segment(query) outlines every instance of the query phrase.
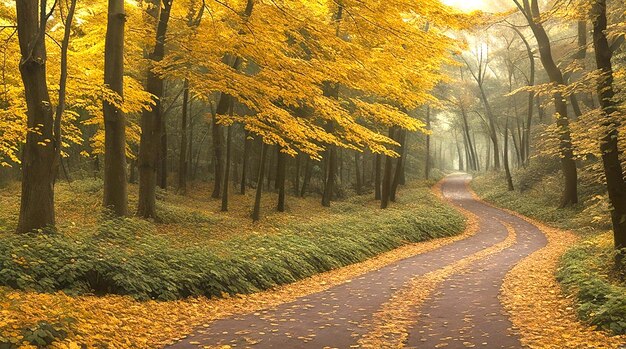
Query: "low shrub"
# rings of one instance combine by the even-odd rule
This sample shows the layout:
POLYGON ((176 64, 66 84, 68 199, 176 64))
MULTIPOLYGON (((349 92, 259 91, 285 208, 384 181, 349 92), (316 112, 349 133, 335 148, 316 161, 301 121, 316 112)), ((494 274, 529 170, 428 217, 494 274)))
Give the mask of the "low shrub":
POLYGON ((561 260, 561 267, 556 276, 567 292, 575 295, 578 305, 578 313, 580 318, 593 325, 617 335, 626 333, 626 287, 610 280, 606 275, 611 272, 606 268, 613 263, 614 251, 610 246, 603 247, 592 240, 576 246, 566 253, 561 260))

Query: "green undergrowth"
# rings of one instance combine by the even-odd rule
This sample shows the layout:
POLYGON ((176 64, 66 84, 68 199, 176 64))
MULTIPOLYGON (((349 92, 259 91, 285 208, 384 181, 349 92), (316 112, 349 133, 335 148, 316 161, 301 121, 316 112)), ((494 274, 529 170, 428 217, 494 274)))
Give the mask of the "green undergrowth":
MULTIPOLYGON (((357 197, 336 203, 325 213, 333 218, 303 221, 291 220, 278 224, 272 233, 262 233, 237 235, 205 245, 199 244, 180 246, 172 243, 172 235, 157 234, 156 224, 136 218, 119 218, 101 217, 95 226, 82 233, 45 232, 23 235, 7 234, 0 235, 0 284, 18 289, 41 292, 65 291, 70 294, 113 294, 128 295, 140 300, 171 300, 194 296, 218 297, 227 294, 249 293, 298 280, 325 271, 358 262, 409 243, 457 234, 463 230, 465 225, 463 216, 453 208, 434 197, 426 184, 410 186, 400 191, 399 201, 386 210, 377 209, 368 198, 357 197)), ((170 205, 159 209, 161 218, 166 221, 208 227, 219 223, 213 216, 170 205)), ((87 185, 85 190, 97 190, 87 185)))
POLYGON ((579 197, 581 203, 571 208, 558 209, 562 180, 557 168, 552 167, 543 160, 539 158, 531 168, 518 170, 514 175, 516 191, 508 192, 503 175, 493 173, 479 175, 472 183, 472 188, 485 200, 499 206, 516 211, 522 214, 559 228, 573 231, 581 235, 581 242, 572 247, 562 258, 556 275, 567 295, 576 299, 578 315, 583 321, 614 334, 626 334, 626 285, 617 274, 614 265, 615 252, 613 248, 609 213, 603 187, 585 180, 584 175, 580 182, 579 197))

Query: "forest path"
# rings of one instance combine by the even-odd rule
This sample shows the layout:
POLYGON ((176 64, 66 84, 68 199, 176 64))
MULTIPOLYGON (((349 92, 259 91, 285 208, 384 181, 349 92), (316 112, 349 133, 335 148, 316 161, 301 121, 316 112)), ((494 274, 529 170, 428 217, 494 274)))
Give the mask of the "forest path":
POLYGON ((522 347, 498 298, 503 279, 508 271, 523 258, 546 244, 546 238, 535 226, 515 216, 474 199, 467 186, 468 175, 452 175, 443 180, 442 190, 445 197, 455 205, 476 215, 478 230, 476 234, 425 253, 419 254, 362 275, 348 282, 267 310, 218 320, 192 334, 168 348, 265 348, 286 349, 309 348, 395 348, 399 347, 420 348, 518 348, 522 347))

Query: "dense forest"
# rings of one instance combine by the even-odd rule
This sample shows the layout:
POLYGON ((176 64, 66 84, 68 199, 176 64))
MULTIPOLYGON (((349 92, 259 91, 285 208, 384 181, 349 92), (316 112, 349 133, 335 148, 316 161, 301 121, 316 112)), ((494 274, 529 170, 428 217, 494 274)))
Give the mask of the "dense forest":
POLYGON ((20 0, 0 2, 0 348, 34 347, 73 348, 179 347, 360 348, 444 347, 618 348, 626 342, 626 193, 623 119, 626 111, 626 6, 617 0, 514 0, 465 2, 454 0, 268 0, 20 0), (303 310, 325 306, 328 297, 346 314, 310 323, 302 334, 277 322, 306 321, 280 307, 292 306, 303 310), (454 325, 469 313, 478 319, 473 329, 494 332, 484 343, 454 325), (485 292, 446 312, 438 303, 478 291, 485 292), (259 339, 232 320, 243 315, 259 339), (464 275, 476 280, 461 287, 447 284, 464 275), (343 334, 327 331, 316 322, 334 324, 343 334), (481 304, 503 318, 490 320, 481 304), (542 311, 532 311, 533 304, 543 304, 542 311))

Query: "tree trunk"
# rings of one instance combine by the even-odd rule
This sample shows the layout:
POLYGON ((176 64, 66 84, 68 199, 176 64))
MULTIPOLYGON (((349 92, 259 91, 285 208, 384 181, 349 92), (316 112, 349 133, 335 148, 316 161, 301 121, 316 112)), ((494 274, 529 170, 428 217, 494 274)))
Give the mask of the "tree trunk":
POLYGON ((257 185, 255 198, 255 202, 253 211, 252 216, 253 221, 257 222, 260 218, 260 213, 261 199, 263 188, 263 184, 268 146, 264 143, 262 143, 260 158, 259 168, 257 180, 257 185))
MULTIPOLYGON (((391 156, 387 155, 385 157, 385 163, 382 183, 381 194, 381 209, 387 208, 390 200, 391 187, 392 165, 393 160, 391 156)), ((389 127, 389 138, 394 139, 396 133, 394 127, 389 127)))
POLYGON ((463 171, 465 170, 463 159, 463 154, 461 150, 461 148, 458 142, 457 140, 456 145, 459 162, 458 165, 458 170, 462 172, 463 171))
POLYGON ((509 132, 509 119, 508 114, 505 121, 504 142, 504 149, 503 158, 506 178, 507 182, 508 190, 513 192, 514 188, 512 178, 509 165, 509 154, 508 156, 509 151, 508 144, 509 144, 508 140, 509 132))
POLYGON ((246 188, 247 184, 247 175, 249 163, 249 159, 250 141, 248 138, 248 131, 244 129, 244 148, 242 158, 242 173, 240 185, 240 194, 245 195, 246 188))
MULTIPOLYGON (((222 193, 221 198, 222 200, 221 211, 228 211, 228 194, 230 173, 231 159, 231 154, 232 132, 232 125, 227 126, 226 153, 226 157, 224 167, 224 171, 222 193)), ((232 104, 231 106, 231 114, 232 112, 232 104)))
POLYGON ((129 183, 136 184, 137 182, 137 161, 138 160, 135 159, 131 160, 130 165, 129 183))
POLYGON ((361 174, 359 166, 359 152, 355 150, 355 173, 356 179, 355 184, 355 188, 357 195, 361 195, 362 185, 361 179, 361 174))
POLYGON ((374 165, 375 177, 375 183, 374 181, 375 189, 375 200, 381 200, 382 196, 381 189, 381 154, 376 154, 374 165))
POLYGON ((37 132, 29 131, 26 136, 26 142, 23 149, 21 199, 19 220, 17 232, 22 233, 55 226, 54 196, 54 185, 55 173, 54 166, 56 154, 55 144, 50 144, 55 137, 53 129, 53 115, 46 78, 46 58, 45 35, 39 28, 47 28, 46 0, 37 1, 19 0, 16 2, 17 18, 17 28, 21 57, 19 68, 24 87, 27 112, 27 124, 30 129, 38 130, 37 132))
POLYGON ((621 249, 626 248, 626 185, 619 156, 618 141, 618 129, 620 125, 617 116, 618 111, 614 97, 613 80, 612 53, 605 33, 607 28, 606 0, 598 0, 594 7, 593 35, 595 54, 597 66, 603 73, 603 77, 599 79, 597 90, 605 120, 606 133, 602 140, 601 146, 603 165, 611 207, 611 218, 613 227, 615 248, 619 251, 616 255, 616 265, 621 267, 625 252, 621 249))
POLYGON ((160 130, 160 137, 158 153, 157 176, 157 183, 161 189, 167 189, 167 172, 168 174, 167 166, 168 162, 167 157, 168 156, 167 149, 168 149, 167 144, 166 114, 161 113, 161 123, 159 128, 160 130))
MULTIPOLYGON (((569 124, 567 106, 566 102, 562 94, 557 92, 554 96, 554 102, 557 115, 557 125, 559 129, 559 136, 560 142, 559 146, 562 170, 565 180, 560 207, 566 207, 578 203, 577 182, 577 169, 573 154, 569 124)), ((553 58, 550 40, 540 20, 539 6, 536 0, 523 0, 524 4, 523 8, 517 3, 518 6, 525 15, 538 43, 541 62, 549 77, 551 82, 561 86, 566 85, 561 71, 556 64, 553 58)))
MULTIPOLYGON (((128 214, 126 165, 126 140, 125 135, 126 119, 123 111, 111 103, 104 101, 103 108, 105 131, 105 160, 104 183, 104 207, 110 209, 112 213, 118 216, 124 216, 128 214)), ((126 18, 124 7, 124 0, 109 0, 107 29, 105 43, 104 84, 119 95, 123 100, 124 52, 124 30, 126 18)))
POLYGON ((185 78, 184 84, 183 99, 182 104, 181 127, 180 152, 179 157, 178 182, 178 189, 180 194, 186 194, 187 188, 187 178, 188 160, 187 156, 188 154, 187 147, 188 141, 187 137, 188 115, 189 91, 188 80, 185 78))
POLYGON ((213 155, 214 177, 214 185, 211 197, 214 198, 219 198, 221 194, 222 177, 223 167, 223 152, 222 148, 223 138, 222 126, 217 123, 217 115, 226 115, 228 108, 229 98, 220 98, 217 110, 212 116, 211 124, 212 128, 213 155))
POLYGON ((303 179, 303 181, 300 193, 300 197, 305 197, 310 180, 311 176, 311 159, 308 155, 307 158, 305 162, 305 171, 303 179))
POLYGON ((403 155, 405 150, 406 136, 406 131, 399 128, 396 132, 396 141, 400 144, 398 153, 399 152, 400 156, 396 160, 395 172, 391 184, 389 198, 392 202, 396 202, 396 195, 398 187, 401 183, 401 179, 403 175, 404 169, 404 157, 403 155))
MULTIPOLYGON (((141 133, 139 157, 139 191, 138 210, 137 215, 146 218, 156 218, 156 176, 159 153, 159 146, 161 139, 162 118, 161 101, 164 90, 164 80, 149 68, 146 87, 146 92, 150 93, 156 97, 155 104, 151 109, 147 109, 143 111, 141 119, 141 133)), ((153 52, 148 56, 152 66, 163 59, 165 52, 165 38, 172 4, 172 0, 164 1, 164 7, 160 13, 156 33, 156 42, 153 52)))
POLYGON ((294 195, 297 196, 299 195, 300 183, 300 165, 302 154, 298 154, 297 157, 295 167, 294 181, 293 183, 294 191, 294 195))
POLYGON ((276 181, 277 185, 278 195, 277 212, 285 212, 285 188, 286 166, 287 159, 286 154, 281 151, 278 146, 279 151, 277 155, 277 177, 276 181))
MULTIPOLYGON (((533 105, 535 98, 535 93, 529 90, 528 99, 528 108, 526 122, 520 144, 522 159, 524 165, 528 164, 530 156, 530 133, 532 125, 533 105)), ((535 82, 536 68, 533 50, 522 32, 515 27, 512 27, 524 43, 528 56, 530 67, 528 86, 534 86, 535 82)))
POLYGON ((322 206, 329 207, 331 203, 332 197, 334 193, 334 188, 336 180, 337 164, 337 151, 335 146, 330 145, 328 161, 328 172, 324 189, 322 197, 322 206))
MULTIPOLYGON (((429 133, 426 134, 425 158, 425 179, 428 180, 430 179, 431 165, 431 137, 429 133)), ((426 116, 426 124, 428 132, 432 131, 431 130, 431 114, 430 107, 427 107, 426 116)))

